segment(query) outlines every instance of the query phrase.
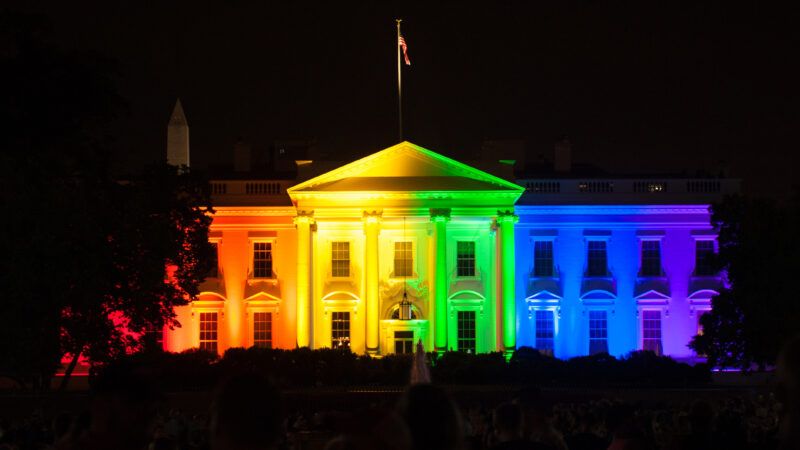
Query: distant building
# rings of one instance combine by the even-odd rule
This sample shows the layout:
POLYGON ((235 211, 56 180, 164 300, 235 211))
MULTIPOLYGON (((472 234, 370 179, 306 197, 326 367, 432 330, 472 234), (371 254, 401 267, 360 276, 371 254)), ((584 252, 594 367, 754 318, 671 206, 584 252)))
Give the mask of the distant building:
MULTIPOLYGON (((528 164, 539 177, 506 180, 405 141, 353 162, 305 179, 304 174, 320 173, 309 143, 274 148, 280 171, 286 174, 288 154, 303 156, 293 161, 300 179, 249 178, 243 170, 212 182, 215 211, 210 237, 217 249, 218 266, 203 284, 197 300, 176 310, 182 327, 164 332, 164 348, 175 352, 195 347, 220 352, 232 347, 349 347, 357 353, 384 354, 410 351, 418 339, 431 351, 507 352, 526 345, 562 358, 604 352, 619 356, 641 348, 680 358, 695 357, 686 345, 699 330, 699 317, 711 308, 710 300, 724 282, 707 264, 716 247, 716 237, 710 223, 709 203, 738 190, 738 180, 718 179, 589 177, 583 170, 572 172, 570 141, 562 139, 557 146, 554 165, 528 164)), ((169 160, 184 151, 182 139, 168 140, 169 160)), ((487 143, 517 157, 522 153, 515 143, 487 143)), ((246 168, 246 149, 237 148, 236 167, 246 168)), ((517 164, 511 157, 502 161, 500 167, 517 164)))

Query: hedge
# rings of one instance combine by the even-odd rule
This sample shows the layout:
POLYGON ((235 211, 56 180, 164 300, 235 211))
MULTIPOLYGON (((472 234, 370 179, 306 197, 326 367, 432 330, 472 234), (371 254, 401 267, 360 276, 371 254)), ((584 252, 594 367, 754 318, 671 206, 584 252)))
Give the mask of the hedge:
MULTIPOLYGON (((168 391, 205 390, 213 387, 220 379, 232 374, 251 371, 266 374, 281 388, 297 388, 351 386, 402 386, 408 382, 411 365, 411 355, 388 355, 380 358, 358 355, 346 350, 300 348, 291 350, 255 348, 233 348, 226 351, 222 357, 196 349, 178 353, 148 352, 132 355, 95 369, 92 375, 92 380, 112 367, 116 369, 127 366, 148 372, 168 391)), ((508 363, 501 352, 477 354, 448 352, 438 356, 434 353, 427 354, 433 381, 440 384, 457 385, 519 385, 605 387, 636 386, 657 386, 670 387, 704 384, 710 382, 710 370, 704 363, 691 366, 651 352, 634 352, 623 358, 617 358, 604 354, 562 360, 543 354, 529 347, 516 349, 508 363)))

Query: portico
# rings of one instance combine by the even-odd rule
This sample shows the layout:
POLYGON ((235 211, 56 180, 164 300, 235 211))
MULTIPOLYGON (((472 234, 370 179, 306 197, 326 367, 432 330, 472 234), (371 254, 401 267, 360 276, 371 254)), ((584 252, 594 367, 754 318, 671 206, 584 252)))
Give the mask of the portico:
POLYGON ((359 353, 386 354, 407 348, 397 342, 422 340, 427 348, 439 351, 462 350, 477 352, 514 349, 515 345, 514 266, 513 207, 524 188, 415 145, 404 142, 299 184, 287 191, 298 214, 296 219, 298 238, 297 343, 317 348, 344 345, 359 353), (411 318, 396 314, 403 299, 411 305, 411 318), (474 300, 466 303, 456 293, 475 292, 474 300))

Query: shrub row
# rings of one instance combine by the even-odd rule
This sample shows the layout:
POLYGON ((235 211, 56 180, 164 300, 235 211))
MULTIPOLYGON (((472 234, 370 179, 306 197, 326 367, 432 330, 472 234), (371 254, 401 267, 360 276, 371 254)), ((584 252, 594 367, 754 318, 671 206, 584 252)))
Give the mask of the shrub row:
MULTIPOLYGON (((235 373, 255 371, 271 376, 276 384, 284 388, 330 387, 337 386, 399 386, 408 383, 412 358, 407 355, 390 355, 380 358, 357 355, 348 351, 328 349, 311 350, 306 348, 289 350, 254 348, 235 348, 227 350, 222 357, 203 351, 191 350, 180 353, 151 352, 132 355, 97 369, 93 376, 100 375, 110 367, 130 366, 150 372, 166 391, 176 391, 209 389, 225 376, 235 373)), ((516 350, 508 363, 501 353, 472 354, 451 352, 438 356, 432 353, 427 355, 433 380, 437 383, 459 385, 516 385, 609 387, 614 386, 683 386, 707 383, 710 379, 709 368, 703 364, 691 366, 648 352, 635 352, 620 360, 606 354, 561 360, 540 353, 535 349, 524 347, 516 350)))

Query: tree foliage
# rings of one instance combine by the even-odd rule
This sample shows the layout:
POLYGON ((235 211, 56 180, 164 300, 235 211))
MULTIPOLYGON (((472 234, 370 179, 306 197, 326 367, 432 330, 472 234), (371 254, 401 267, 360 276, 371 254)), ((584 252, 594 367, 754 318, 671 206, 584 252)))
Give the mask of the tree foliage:
POLYGON ((163 163, 152 165, 120 182, 111 174, 107 130, 109 124, 125 107, 114 86, 114 64, 98 55, 67 53, 46 42, 46 23, 36 16, 0 12, 0 121, 5 127, 0 136, 0 201, 5 213, 0 241, 0 283, 5 291, 0 306, 0 375, 13 377, 22 383, 44 388, 65 355, 87 356, 97 364, 141 346, 140 332, 160 325, 176 326, 173 309, 197 294, 197 285, 208 271, 212 249, 208 242, 210 195, 208 183, 199 177, 163 163), (167 266, 176 267, 170 282, 165 282, 167 266))
POLYGON ((800 210, 797 203, 784 205, 767 200, 733 196, 714 206, 712 219, 719 233, 719 253, 717 259, 718 268, 726 273, 731 286, 712 299, 712 311, 702 317, 703 334, 694 338, 690 346, 699 353, 707 355, 709 362, 717 366, 749 369, 755 366, 762 368, 774 363, 782 344, 797 332, 800 321, 800 308, 794 286, 796 278, 797 256, 800 252, 800 210))

